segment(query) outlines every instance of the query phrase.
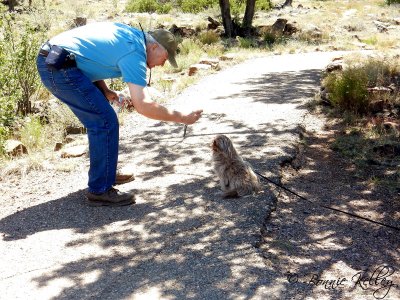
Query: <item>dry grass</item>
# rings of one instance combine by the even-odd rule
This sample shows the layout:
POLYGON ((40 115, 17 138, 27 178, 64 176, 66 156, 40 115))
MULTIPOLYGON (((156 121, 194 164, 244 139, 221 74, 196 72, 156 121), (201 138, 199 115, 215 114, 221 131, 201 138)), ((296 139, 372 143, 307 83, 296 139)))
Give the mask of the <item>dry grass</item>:
MULTIPOLYGON (((255 25, 272 25, 277 18, 285 18, 296 27, 302 31, 298 39, 304 42, 299 46, 302 51, 312 51, 316 49, 315 41, 320 43, 319 48, 323 50, 355 50, 363 48, 361 43, 365 43, 367 48, 383 51, 400 48, 400 25, 396 25, 395 18, 398 18, 399 12, 399 6, 393 6, 389 7, 383 4, 382 0, 374 0, 366 2, 361 0, 343 1, 296 1, 293 9, 287 8, 278 12, 265 12, 257 14, 254 22, 255 25), (323 35, 319 42, 308 38, 306 32, 312 26, 317 27, 323 35), (384 22, 387 26, 389 31, 381 33, 378 29, 375 21, 384 22), (296 8, 301 4, 303 8, 296 8)), ((285 53, 290 53, 294 50, 289 48, 285 53)), ((279 51, 284 51, 284 47, 280 46, 279 51)))

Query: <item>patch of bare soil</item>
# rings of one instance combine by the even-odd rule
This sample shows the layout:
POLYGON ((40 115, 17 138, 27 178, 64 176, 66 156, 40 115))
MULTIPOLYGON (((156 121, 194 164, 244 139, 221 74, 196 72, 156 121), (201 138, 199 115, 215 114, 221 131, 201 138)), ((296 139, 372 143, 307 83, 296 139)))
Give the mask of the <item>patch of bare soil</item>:
POLYGON ((328 206, 396 227, 400 229, 400 198, 398 193, 373 186, 359 176, 354 165, 332 150, 330 146, 337 132, 333 130, 318 130, 311 134, 304 134, 303 142, 299 147, 298 155, 291 161, 282 167, 282 184, 311 201, 307 201, 281 190, 278 198, 276 210, 271 214, 263 229, 263 242, 261 246, 267 267, 280 267, 285 276, 287 290, 281 299, 400 299, 400 231, 373 223, 319 206, 328 206))

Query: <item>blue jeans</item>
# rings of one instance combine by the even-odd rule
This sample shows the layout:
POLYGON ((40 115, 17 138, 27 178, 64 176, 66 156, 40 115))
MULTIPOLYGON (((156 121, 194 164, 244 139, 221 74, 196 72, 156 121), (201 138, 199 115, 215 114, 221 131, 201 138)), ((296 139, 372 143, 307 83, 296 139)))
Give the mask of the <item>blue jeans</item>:
POLYGON ((56 70, 49 70, 46 65, 44 56, 38 55, 37 60, 37 68, 44 86, 55 96, 63 102, 67 104, 80 121, 87 129, 89 144, 89 148, 90 164, 88 185, 90 193, 100 194, 105 192, 112 187, 115 182, 118 157, 119 127, 118 118, 115 111, 102 93, 79 69, 75 67, 56 70))

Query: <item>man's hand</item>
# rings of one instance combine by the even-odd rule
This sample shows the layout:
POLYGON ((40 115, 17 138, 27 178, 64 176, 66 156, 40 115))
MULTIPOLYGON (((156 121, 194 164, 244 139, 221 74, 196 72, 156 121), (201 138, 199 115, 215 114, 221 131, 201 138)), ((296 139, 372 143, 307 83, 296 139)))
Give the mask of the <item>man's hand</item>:
POLYGON ((119 102, 119 95, 114 91, 109 89, 105 91, 104 92, 104 96, 111 102, 115 102, 113 101, 119 102))
POLYGON ((109 89, 104 80, 98 80, 100 81, 95 81, 94 83, 103 94, 106 98, 108 101, 112 102, 117 101, 117 102, 119 101, 119 97, 117 93, 114 91, 109 89))
POLYGON ((196 122, 200 118, 203 111, 199 110, 194 111, 188 114, 182 113, 178 111, 169 109, 151 100, 149 95, 148 90, 141 86, 128 82, 128 85, 131 97, 131 103, 135 108, 138 113, 149 118, 157 120, 173 122, 187 124, 185 125, 190 125, 196 122))
POLYGON ((202 114, 203 110, 196 110, 198 111, 194 111, 189 114, 183 116, 182 124, 183 123, 187 125, 190 125, 198 121, 202 114))

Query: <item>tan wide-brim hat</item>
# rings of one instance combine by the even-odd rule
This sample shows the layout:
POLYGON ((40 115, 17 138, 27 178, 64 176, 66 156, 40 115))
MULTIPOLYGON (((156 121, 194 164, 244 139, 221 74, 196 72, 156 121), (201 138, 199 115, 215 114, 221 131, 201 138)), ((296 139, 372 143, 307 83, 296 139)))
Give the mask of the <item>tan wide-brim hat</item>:
POLYGON ((176 60, 176 53, 178 45, 178 44, 175 37, 170 31, 163 29, 156 29, 158 30, 150 31, 149 33, 153 38, 167 50, 168 54, 168 60, 170 63, 174 68, 178 68, 178 66, 176 60))

